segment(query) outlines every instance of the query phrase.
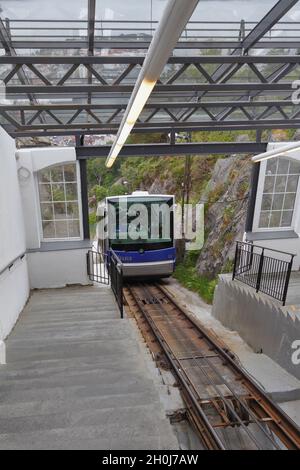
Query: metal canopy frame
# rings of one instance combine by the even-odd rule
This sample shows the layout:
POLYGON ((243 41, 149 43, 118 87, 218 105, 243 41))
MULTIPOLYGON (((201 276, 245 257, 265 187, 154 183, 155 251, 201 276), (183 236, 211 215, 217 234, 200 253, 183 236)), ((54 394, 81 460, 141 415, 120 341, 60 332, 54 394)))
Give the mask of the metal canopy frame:
MULTIPOLYGON (((0 71, 6 87, 7 102, 0 104, 0 123, 12 137, 101 135, 116 134, 155 27, 155 22, 135 21, 96 21, 96 0, 87 0, 88 15, 86 20, 0 20, 0 40, 3 50, 0 60, 0 71)), ((292 100, 292 82, 297 79, 297 69, 300 65, 300 23, 281 21, 285 14, 296 4, 298 0, 279 0, 274 6, 258 23, 236 22, 208 22, 190 21, 183 33, 133 131, 137 133, 162 133, 174 136, 175 132, 210 130, 257 130, 258 139, 263 129, 296 128, 300 126, 300 109, 292 100)), ((186 153, 188 146, 180 144, 175 146, 173 137, 170 145, 160 146, 126 146, 123 155, 140 151, 147 155, 186 153)), ((263 151, 266 144, 253 143, 230 144, 230 152, 263 151)), ((82 147, 79 152, 80 158, 89 152, 98 156, 107 156, 109 146, 91 151, 91 147, 82 147)), ((198 151, 189 147, 189 153, 208 153, 210 147, 205 143, 198 146, 198 151)))

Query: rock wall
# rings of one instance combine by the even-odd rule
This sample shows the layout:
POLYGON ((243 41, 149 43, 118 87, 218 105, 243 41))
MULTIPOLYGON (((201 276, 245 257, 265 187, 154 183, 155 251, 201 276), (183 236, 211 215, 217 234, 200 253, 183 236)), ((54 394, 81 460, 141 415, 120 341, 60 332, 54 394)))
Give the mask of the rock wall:
POLYGON ((242 240, 245 229, 245 223, 247 211, 252 166, 250 157, 244 157, 230 156, 232 157, 221 158, 217 160, 211 178, 200 199, 200 202, 209 201, 206 205, 205 228, 205 243, 200 253, 197 264, 197 271, 208 278, 212 278, 222 271, 226 271, 230 270, 235 250, 235 240, 242 240))

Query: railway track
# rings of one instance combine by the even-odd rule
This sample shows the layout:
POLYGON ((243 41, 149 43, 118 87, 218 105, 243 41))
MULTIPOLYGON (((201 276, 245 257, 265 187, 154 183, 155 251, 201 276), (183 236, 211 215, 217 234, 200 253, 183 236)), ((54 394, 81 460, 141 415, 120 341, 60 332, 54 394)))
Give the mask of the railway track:
POLYGON ((128 308, 138 317, 146 321, 161 351, 165 356, 177 379, 186 406, 188 418, 196 430, 205 448, 222 450, 233 449, 252 449, 265 450, 300 449, 300 431, 296 424, 274 403, 236 361, 230 352, 209 333, 189 316, 187 312, 177 303, 167 290, 158 284, 139 283, 133 285, 127 284, 124 288, 124 295, 128 308))

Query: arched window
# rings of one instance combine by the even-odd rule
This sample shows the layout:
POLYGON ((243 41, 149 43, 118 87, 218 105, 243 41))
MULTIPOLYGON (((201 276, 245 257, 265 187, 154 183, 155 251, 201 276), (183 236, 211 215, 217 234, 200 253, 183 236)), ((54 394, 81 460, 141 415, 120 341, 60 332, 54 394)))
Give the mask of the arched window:
POLYGON ((49 167, 38 172, 38 184, 40 201, 41 217, 43 239, 76 239, 80 238, 80 223, 79 208, 78 187, 76 166, 75 162, 49 167))
POLYGON ((295 160, 291 160, 285 157, 269 159, 266 163, 265 174, 263 185, 260 210, 259 222, 258 227, 261 229, 291 228, 293 220, 295 203, 297 195, 300 170, 300 162, 295 160))

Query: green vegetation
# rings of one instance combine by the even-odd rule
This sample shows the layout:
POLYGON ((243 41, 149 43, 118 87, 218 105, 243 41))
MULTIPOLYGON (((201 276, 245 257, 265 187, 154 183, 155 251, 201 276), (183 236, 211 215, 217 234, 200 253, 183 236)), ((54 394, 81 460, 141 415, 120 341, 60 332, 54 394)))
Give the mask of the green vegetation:
POLYGON ((174 276, 183 286, 195 292, 202 297, 204 301, 211 304, 213 300, 214 291, 217 283, 217 279, 209 279, 205 277, 198 274, 196 268, 196 264, 200 251, 189 251, 186 255, 184 262, 177 265, 174 276))
POLYGON ((217 279, 210 280, 203 276, 199 276, 197 273, 196 268, 191 266, 186 266, 184 263, 177 266, 175 271, 174 276, 183 286, 199 294, 206 302, 211 304, 213 300, 214 290, 217 283, 217 279))

